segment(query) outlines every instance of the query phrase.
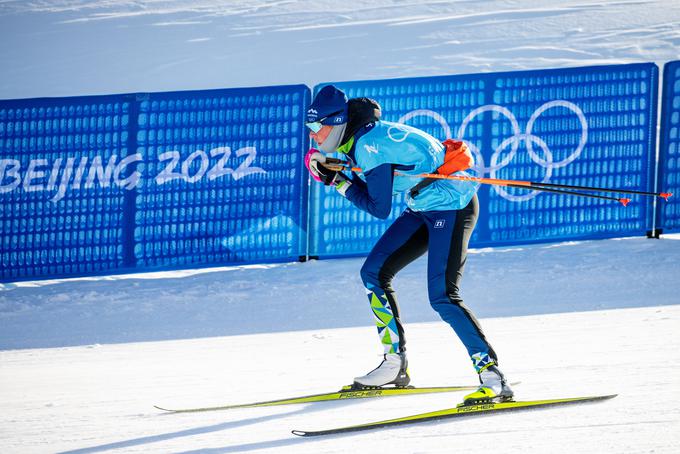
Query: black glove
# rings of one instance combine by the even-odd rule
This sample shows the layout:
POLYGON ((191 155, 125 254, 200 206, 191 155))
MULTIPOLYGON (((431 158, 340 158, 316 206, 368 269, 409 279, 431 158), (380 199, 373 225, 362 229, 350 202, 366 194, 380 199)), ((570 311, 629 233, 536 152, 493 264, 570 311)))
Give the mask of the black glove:
POLYGON ((339 193, 346 197, 347 189, 351 186, 351 182, 341 171, 328 168, 324 164, 328 161, 340 161, 336 159, 329 158, 312 148, 309 151, 305 157, 305 164, 315 180, 319 181, 328 186, 331 185, 335 186, 339 193))
POLYGON ((324 166, 327 157, 313 148, 311 148, 305 157, 305 164, 316 181, 319 181, 326 185, 332 185, 334 179, 337 175, 339 171, 332 170, 324 166))
POLYGON ((335 185, 337 182, 338 176, 341 172, 334 170, 332 170, 326 167, 321 163, 317 161, 313 161, 312 168, 313 166, 316 174, 324 185, 335 185))

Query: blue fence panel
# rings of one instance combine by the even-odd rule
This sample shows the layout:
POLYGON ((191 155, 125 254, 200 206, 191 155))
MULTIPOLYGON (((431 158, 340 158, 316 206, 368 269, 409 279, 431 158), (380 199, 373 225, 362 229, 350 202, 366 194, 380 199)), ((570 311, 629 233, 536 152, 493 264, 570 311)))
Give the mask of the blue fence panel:
POLYGON ((126 207, 126 188, 130 183, 128 130, 130 119, 131 99, 128 95, 72 98, 0 101, 0 195, 1 281, 20 278, 92 274, 119 268, 127 264, 123 245, 125 238, 124 212, 126 207))
POLYGON ((663 192, 670 192, 675 195, 666 201, 657 200, 659 227, 666 232, 680 230, 680 167, 680 61, 668 62, 664 67, 662 104, 659 163, 659 190, 663 192))
POLYGON ((304 106, 309 103, 310 93, 306 85, 150 94, 140 101, 136 151, 141 155, 140 171, 143 178, 136 199, 135 256, 139 267, 167 267, 296 259, 306 251, 306 174, 301 153, 308 141, 304 126, 304 106))
MULTIPOLYGON (((419 128, 442 140, 451 137, 465 139, 476 156, 476 175, 486 177, 645 190, 652 190, 658 79, 658 68, 653 64, 625 65, 473 75, 334 83, 351 97, 368 96, 382 103, 384 120, 403 122, 419 128)), ((483 185, 480 189, 480 218, 471 242, 474 246, 482 246, 588 238, 600 238, 643 233, 651 224, 651 206, 647 200, 637 199, 627 207, 607 201, 483 185)), ((330 190, 316 185, 311 192, 311 236, 310 255, 335 256, 366 254, 389 223, 406 207, 402 198, 396 197, 392 213, 388 221, 380 221, 360 212, 330 190)))
MULTIPOLYGON (((516 117, 517 125, 511 117, 494 119, 492 129, 492 141, 485 169, 491 177, 567 184, 652 191, 654 182, 655 137, 658 81, 658 69, 654 63, 500 74, 496 76, 493 103, 504 107, 516 117)), ((489 192, 488 213, 489 241, 506 243, 587 238, 602 238, 645 233, 652 223, 652 205, 647 198, 636 198, 626 207, 609 201, 525 191, 521 189, 509 190, 496 187, 489 192)))

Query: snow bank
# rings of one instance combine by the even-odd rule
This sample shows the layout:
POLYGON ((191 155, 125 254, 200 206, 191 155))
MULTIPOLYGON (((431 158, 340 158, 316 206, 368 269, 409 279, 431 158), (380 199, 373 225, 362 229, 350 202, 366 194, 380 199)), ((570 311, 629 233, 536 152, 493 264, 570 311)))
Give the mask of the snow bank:
MULTIPOLYGON (((199 270, 5 284, 0 294, 0 349, 30 348, 179 339, 268 332, 360 326, 372 326, 373 322, 359 275, 362 258, 299 263, 258 265, 199 270)), ((680 303, 680 235, 669 235, 660 240, 633 238, 471 250, 462 285, 462 293, 467 305, 480 317, 492 317, 676 304, 680 303)), ((394 280, 405 322, 436 321, 438 317, 427 301, 425 257, 406 267, 394 280)))

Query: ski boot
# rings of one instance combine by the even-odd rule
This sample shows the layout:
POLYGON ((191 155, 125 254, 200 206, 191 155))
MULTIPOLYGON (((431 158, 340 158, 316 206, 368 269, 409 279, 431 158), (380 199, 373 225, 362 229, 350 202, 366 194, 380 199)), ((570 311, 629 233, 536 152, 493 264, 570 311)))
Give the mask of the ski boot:
POLYGON ((377 368, 365 375, 354 379, 353 388, 356 389, 378 388, 387 385, 395 385, 395 387, 404 387, 408 386, 410 379, 407 368, 407 361, 405 353, 389 353, 384 355, 384 359, 377 368))
POLYGON ((511 401, 514 394, 502 372, 494 365, 490 365, 479 373, 480 386, 477 390, 465 396, 462 406, 470 405, 511 401))

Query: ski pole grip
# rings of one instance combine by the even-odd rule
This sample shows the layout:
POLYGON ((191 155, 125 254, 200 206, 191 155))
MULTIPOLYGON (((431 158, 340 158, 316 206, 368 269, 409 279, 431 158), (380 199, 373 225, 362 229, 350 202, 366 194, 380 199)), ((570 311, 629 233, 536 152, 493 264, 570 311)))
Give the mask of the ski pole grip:
POLYGON ((324 165, 327 168, 334 171, 340 171, 344 170, 347 166, 346 162, 340 159, 330 157, 326 157, 326 159, 324 165))

